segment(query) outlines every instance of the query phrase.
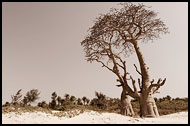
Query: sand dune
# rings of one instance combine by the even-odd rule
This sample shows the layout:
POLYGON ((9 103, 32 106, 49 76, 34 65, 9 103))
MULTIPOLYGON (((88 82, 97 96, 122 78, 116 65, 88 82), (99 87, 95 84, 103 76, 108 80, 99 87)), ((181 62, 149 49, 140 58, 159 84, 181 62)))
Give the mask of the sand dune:
POLYGON ((100 113, 93 111, 87 111, 83 113, 78 115, 71 118, 67 117, 58 117, 51 114, 49 114, 41 112, 27 112, 20 114, 12 112, 11 113, 3 114, 2 115, 2 123, 5 124, 188 124, 188 112, 181 112, 173 114, 161 116, 158 118, 135 118, 119 115, 121 114, 109 113, 100 113))

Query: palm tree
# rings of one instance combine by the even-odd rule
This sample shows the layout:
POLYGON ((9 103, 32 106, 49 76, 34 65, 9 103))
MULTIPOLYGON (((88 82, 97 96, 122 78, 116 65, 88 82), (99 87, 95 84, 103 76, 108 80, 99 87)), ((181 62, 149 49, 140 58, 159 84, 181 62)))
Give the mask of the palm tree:
POLYGON ((41 104, 43 108, 47 107, 48 106, 46 102, 47 101, 42 101, 41 104))
POLYGON ((74 103, 75 103, 76 98, 74 97, 76 96, 71 96, 70 99, 71 102, 74 103))
POLYGON ((105 95, 100 92, 101 93, 95 92, 95 96, 100 100, 106 100, 106 95, 105 95))
POLYGON ((68 100, 69 100, 70 96, 69 94, 65 94, 65 99, 68 100))
POLYGON ((167 95, 166 98, 168 101, 171 101, 172 97, 171 99, 171 96, 167 95))
POLYGON ((85 105, 87 99, 84 95, 82 98, 84 105, 85 105))
POLYGON ((37 90, 39 89, 33 89, 29 91, 26 93, 26 97, 25 95, 23 101, 25 106, 26 105, 29 103, 35 102, 36 100, 40 98, 40 96, 39 98, 40 92, 37 90))
POLYGON ((51 98, 55 100, 57 96, 57 94, 58 93, 54 92, 53 91, 52 96, 51 98))
POLYGON ((21 89, 17 91, 16 95, 12 95, 11 97, 12 99, 12 103, 13 105, 17 105, 20 104, 21 98, 22 97, 21 90, 23 89, 21 89))
POLYGON ((78 106, 79 105, 83 105, 81 98, 78 98, 77 101, 78 106))
POLYGON ((100 92, 101 93, 95 92, 95 96, 98 98, 94 101, 97 106, 101 109, 106 109, 107 108, 107 104, 106 95, 105 95, 100 92))
POLYGON ((90 100, 88 99, 86 99, 87 106, 89 104, 90 100))
POLYGON ((65 99, 61 99, 61 104, 62 106, 65 105, 65 99))
POLYGON ((61 104, 61 97, 59 96, 57 97, 58 105, 59 107, 61 104))

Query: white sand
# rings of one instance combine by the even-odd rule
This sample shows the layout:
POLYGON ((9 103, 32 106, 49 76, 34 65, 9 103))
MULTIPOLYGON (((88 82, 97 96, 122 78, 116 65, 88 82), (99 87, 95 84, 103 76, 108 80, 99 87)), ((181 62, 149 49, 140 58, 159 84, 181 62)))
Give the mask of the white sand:
POLYGON ((182 112, 168 115, 162 116, 161 116, 158 118, 135 118, 119 115, 121 114, 109 113, 103 113, 101 114, 97 112, 93 111, 87 111, 89 112, 85 112, 77 116, 70 118, 65 117, 61 117, 53 116, 52 114, 48 114, 41 112, 34 112, 30 113, 28 112, 20 114, 16 113, 18 114, 14 113, 2 114, 2 123, 5 124, 82 124, 80 123, 85 124, 188 124, 188 112, 182 112))

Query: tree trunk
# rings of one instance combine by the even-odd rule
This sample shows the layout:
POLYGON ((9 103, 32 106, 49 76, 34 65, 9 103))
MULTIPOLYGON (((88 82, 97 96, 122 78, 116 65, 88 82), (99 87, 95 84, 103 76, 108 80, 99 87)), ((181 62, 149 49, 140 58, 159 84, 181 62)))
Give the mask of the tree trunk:
POLYGON ((154 98, 153 99, 152 95, 148 94, 150 95, 146 95, 147 93, 144 94, 143 93, 139 100, 140 106, 140 116, 143 117, 158 117, 159 115, 158 111, 154 98))
POLYGON ((146 64, 145 61, 145 60, 139 47, 137 42, 136 42, 133 44, 138 58, 140 66, 142 77, 142 87, 145 91, 150 85, 149 73, 148 69, 149 69, 146 64))
POLYGON ((153 97, 151 96, 153 95, 151 90, 149 90, 149 86, 151 85, 149 77, 149 74, 147 64, 146 66, 145 61, 141 51, 139 47, 137 42, 134 42, 133 44, 139 61, 142 77, 142 88, 141 95, 139 99, 140 109, 140 116, 143 117, 158 117, 159 115, 155 101, 153 97))
POLYGON ((129 116, 134 116, 135 115, 130 101, 130 96, 126 94, 126 90, 124 88, 121 94, 121 111, 120 111, 122 115, 129 116))

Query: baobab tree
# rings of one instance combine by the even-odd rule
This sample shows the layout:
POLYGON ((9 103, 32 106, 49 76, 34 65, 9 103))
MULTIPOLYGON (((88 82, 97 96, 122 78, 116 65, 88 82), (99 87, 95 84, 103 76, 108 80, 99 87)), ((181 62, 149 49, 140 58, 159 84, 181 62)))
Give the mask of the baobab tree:
MULTIPOLYGON (((141 82, 139 78, 138 80, 140 88, 140 92, 136 91, 137 96, 139 96, 135 98, 138 99, 140 104, 141 116, 150 116, 154 117, 159 115, 156 104, 153 97, 152 96, 160 87, 161 86, 165 84, 166 78, 162 81, 160 78, 157 82, 158 83, 154 83, 154 78, 151 82, 149 72, 149 68, 146 63, 141 50, 140 51, 139 43, 141 42, 145 42, 152 41, 155 39, 159 38, 161 34, 165 34, 168 33, 168 29, 162 20, 158 18, 156 18, 158 14, 151 10, 147 9, 148 7, 142 4, 134 5, 136 4, 129 3, 126 3, 122 4, 123 8, 121 9, 112 9, 112 10, 109 15, 110 15, 113 23, 109 23, 109 28, 113 29, 119 33, 123 40, 122 45, 129 49, 130 52, 131 48, 131 45, 137 56, 140 66, 140 71, 138 70, 136 65, 134 64, 136 71, 140 74, 141 78, 141 82)), ((133 81, 134 88, 135 90, 135 81, 131 78, 134 82, 133 81)))
POLYGON ((141 4, 136 5, 132 3, 122 3, 122 8, 120 9, 113 8, 107 13, 102 15, 97 18, 94 25, 89 29, 90 33, 88 35, 81 43, 84 48, 86 54, 87 60, 91 62, 95 61, 100 63, 106 68, 112 72, 117 76, 117 80, 120 84, 123 90, 122 92, 121 99, 125 97, 126 94, 138 100, 140 105, 140 111, 141 117, 149 116, 154 117, 159 116, 156 104, 152 95, 166 82, 166 77, 164 80, 158 79, 157 83, 154 83, 154 78, 151 82, 148 68, 139 45, 140 42, 144 43, 159 38, 161 34, 165 34, 168 33, 168 29, 164 23, 160 18, 157 18, 157 13, 148 9, 151 8, 141 4), (141 76, 138 80, 139 88, 141 90, 137 90, 136 83, 131 74, 129 79, 127 77, 128 73, 126 68, 126 64, 125 57, 133 53, 134 51, 137 56, 140 66, 140 72, 134 63, 135 69, 139 74, 141 76), (129 86, 128 81, 130 79, 132 82, 133 89, 129 86))
POLYGON ((125 46, 123 46, 121 42, 123 41, 121 37, 118 32, 116 32, 108 27, 111 20, 111 19, 110 15, 103 15, 96 19, 97 20, 92 28, 90 28, 90 33, 81 43, 81 44, 84 48, 85 54, 86 52, 87 61, 91 62, 95 61, 102 64, 103 65, 101 66, 106 68, 117 76, 117 80, 120 84, 121 85, 123 90, 121 94, 121 113, 123 114, 130 115, 134 115, 131 113, 126 113, 126 106, 130 107, 130 109, 132 109, 131 105, 127 105, 126 103, 130 104, 130 100, 129 102, 124 102, 129 99, 126 96, 128 91, 132 97, 137 97, 135 93, 133 91, 129 86, 127 80, 127 75, 128 73, 126 67, 126 63, 123 59, 122 57, 125 56, 127 50, 128 51, 125 46))

